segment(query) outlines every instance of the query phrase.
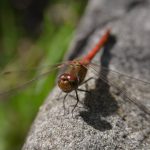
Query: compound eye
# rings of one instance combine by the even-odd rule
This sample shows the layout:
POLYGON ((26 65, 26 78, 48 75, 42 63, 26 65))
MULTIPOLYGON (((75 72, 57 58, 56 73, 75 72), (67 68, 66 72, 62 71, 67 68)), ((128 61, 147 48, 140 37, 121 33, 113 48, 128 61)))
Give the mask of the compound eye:
POLYGON ((65 76, 67 75, 62 75, 60 78, 61 81, 65 82, 69 82, 70 77, 68 76, 70 75, 65 76))

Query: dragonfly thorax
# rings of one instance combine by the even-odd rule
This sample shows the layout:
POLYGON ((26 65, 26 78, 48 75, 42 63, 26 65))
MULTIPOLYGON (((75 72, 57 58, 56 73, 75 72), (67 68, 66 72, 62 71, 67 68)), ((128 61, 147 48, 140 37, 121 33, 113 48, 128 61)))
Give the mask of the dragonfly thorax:
POLYGON ((67 71, 59 77, 58 81, 58 85, 62 91, 66 92, 67 93, 68 93, 78 88, 78 87, 83 81, 86 75, 87 71, 86 64, 85 66, 79 63, 81 62, 77 61, 73 61, 68 67, 67 71))

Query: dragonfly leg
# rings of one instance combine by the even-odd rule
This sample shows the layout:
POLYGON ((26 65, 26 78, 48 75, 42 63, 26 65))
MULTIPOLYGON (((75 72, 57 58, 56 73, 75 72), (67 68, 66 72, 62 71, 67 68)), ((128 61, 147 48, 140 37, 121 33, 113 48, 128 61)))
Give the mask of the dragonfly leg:
POLYGON ((83 92, 91 94, 91 92, 87 90, 77 88, 79 89, 76 90, 83 92))
MULTIPOLYGON (((94 77, 90 77, 90 78, 84 81, 84 83, 83 81, 81 85, 85 84, 86 83, 91 80, 92 79, 96 79, 94 77)), ((79 89, 79 88, 76 90, 83 92, 85 92, 91 94, 91 92, 87 90, 79 89)), ((88 89, 88 85, 86 84, 86 89, 88 89)))
POLYGON ((78 94, 76 89, 75 91, 76 95, 76 99, 77 101, 72 110, 72 116, 73 118, 73 113, 78 104, 79 100, 78 94))
POLYGON ((82 85, 86 83, 92 79, 96 79, 94 77, 90 77, 90 78, 81 83, 80 85, 82 85))
MULTIPOLYGON (((70 97, 76 100, 78 99, 74 96, 72 95, 71 95, 69 95, 70 97)), ((79 100, 79 103, 83 105, 85 104, 83 102, 79 100)), ((72 105, 70 106, 74 107, 74 105, 72 105)), ((77 107, 80 108, 84 108, 82 107, 77 107)))
POLYGON ((63 100, 63 104, 64 114, 65 116, 65 109, 66 111, 65 102, 67 95, 68 97, 68 92, 64 97, 63 100))

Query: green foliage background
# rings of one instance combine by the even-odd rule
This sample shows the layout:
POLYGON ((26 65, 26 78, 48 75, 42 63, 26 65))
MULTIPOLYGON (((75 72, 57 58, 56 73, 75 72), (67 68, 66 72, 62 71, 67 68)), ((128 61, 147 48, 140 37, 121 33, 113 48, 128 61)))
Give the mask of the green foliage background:
MULTIPOLYGON (((37 34, 31 34, 26 31, 21 24, 22 17, 12 6, 9 0, 1 0, 0 3, 0 66, 1 72, 4 70, 18 70, 32 68, 45 65, 53 64, 57 63, 61 61, 66 50, 71 40, 76 26, 81 15, 84 10, 86 4, 86 0, 82 1, 68 0, 57 0, 49 1, 49 5, 47 7, 44 11, 44 17, 41 24, 42 26, 41 31, 37 34)), ((48 78, 44 78, 31 85, 27 88, 23 90, 14 91, 8 95, 0 97, 0 150, 20 150, 31 124, 34 119, 37 112, 40 106, 54 85, 55 78, 57 70, 56 72, 51 73, 48 78)), ((8 76, 8 79, 1 75, 0 81, 2 81, 0 89, 1 92, 5 87, 7 91, 7 85, 12 84, 12 82, 19 83, 27 81, 34 76, 39 74, 42 70, 34 70, 32 71, 26 71, 24 76, 18 75, 19 71, 14 72, 13 75, 8 76), (7 84, 4 82, 7 81, 7 84)))

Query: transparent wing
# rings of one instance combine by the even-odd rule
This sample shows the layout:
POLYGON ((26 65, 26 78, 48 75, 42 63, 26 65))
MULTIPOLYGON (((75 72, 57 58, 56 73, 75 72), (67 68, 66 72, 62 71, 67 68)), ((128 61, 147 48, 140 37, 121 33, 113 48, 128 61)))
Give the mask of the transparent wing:
POLYGON ((36 68, 29 69, 15 70, 6 70, 0 73, 0 98, 4 96, 6 96, 12 94, 14 92, 25 88, 31 84, 35 81, 36 81, 49 75, 53 72, 63 67, 67 66, 68 62, 64 62, 64 63, 52 65, 47 66, 43 66, 36 68))
POLYGON ((137 106, 143 111, 147 114, 150 115, 150 82, 135 78, 131 76, 120 73, 118 71, 114 71, 112 70, 101 66, 93 63, 91 63, 90 66, 91 69, 94 70, 95 74, 106 83, 110 86, 117 90, 116 91, 117 95, 120 95, 123 99, 124 100, 134 103, 137 106))

